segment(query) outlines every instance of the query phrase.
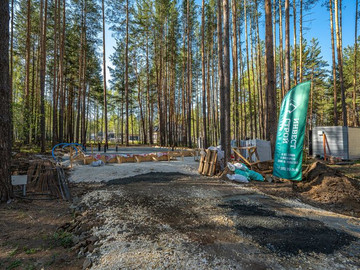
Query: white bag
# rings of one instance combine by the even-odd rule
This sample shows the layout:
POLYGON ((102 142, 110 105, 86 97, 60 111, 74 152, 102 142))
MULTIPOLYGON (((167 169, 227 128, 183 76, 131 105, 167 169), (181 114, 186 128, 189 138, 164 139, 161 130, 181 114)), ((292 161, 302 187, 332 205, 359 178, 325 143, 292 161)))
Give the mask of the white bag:
POLYGON ((227 174, 228 179, 231 180, 242 183, 247 183, 249 182, 245 176, 236 174, 231 174, 233 175, 227 174))

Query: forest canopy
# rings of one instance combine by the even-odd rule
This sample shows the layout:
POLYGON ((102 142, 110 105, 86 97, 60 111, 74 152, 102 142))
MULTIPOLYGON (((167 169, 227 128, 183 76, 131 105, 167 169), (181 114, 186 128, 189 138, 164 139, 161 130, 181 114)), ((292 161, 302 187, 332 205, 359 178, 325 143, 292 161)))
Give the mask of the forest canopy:
POLYGON ((358 1, 325 0, 235 0, 229 1, 201 0, 32 0, 10 0, 10 70, 12 101, 13 141, 41 146, 43 151, 52 144, 66 141, 83 143, 116 139, 118 143, 127 144, 136 141, 146 144, 177 145, 192 146, 200 140, 207 146, 217 144, 225 131, 231 139, 257 138, 270 140, 274 132, 270 130, 275 125, 281 101, 288 90, 300 82, 311 80, 311 94, 308 116, 308 127, 323 125, 359 126, 359 107, 357 27, 358 1), (330 33, 328 48, 332 49, 332 62, 327 62, 322 56, 322 50, 316 37, 304 39, 304 17, 314 5, 319 4, 328 12, 330 33), (346 8, 356 8, 354 45, 342 48, 342 10, 346 2, 346 8), (105 58, 105 38, 109 26, 115 42, 114 53, 105 58), (269 69, 266 57, 272 52, 273 64, 269 69), (104 70, 110 73, 111 80, 104 82, 104 70), (220 126, 222 116, 226 118, 224 129, 220 126), (266 37, 272 34, 271 43, 266 37))

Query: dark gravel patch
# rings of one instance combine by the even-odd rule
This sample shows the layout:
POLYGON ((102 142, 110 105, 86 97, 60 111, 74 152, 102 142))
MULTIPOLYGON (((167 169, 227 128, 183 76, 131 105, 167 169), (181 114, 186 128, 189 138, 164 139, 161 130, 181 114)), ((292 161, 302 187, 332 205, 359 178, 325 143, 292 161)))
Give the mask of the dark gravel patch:
POLYGON ((272 251, 285 254, 295 255, 300 252, 309 253, 313 252, 317 253, 330 254, 359 239, 344 232, 340 232, 334 229, 325 226, 322 222, 302 217, 283 215, 277 215, 275 211, 269 210, 255 205, 247 204, 239 200, 233 201, 218 206, 229 209, 229 214, 236 217, 236 228, 240 233, 248 235, 255 241, 262 246, 266 247, 272 251))
POLYGON ((108 185, 122 185, 133 184, 142 182, 151 183, 159 183, 170 182, 178 180, 186 176, 185 174, 169 172, 165 172, 161 173, 157 172, 150 172, 152 173, 143 174, 130 177, 111 180, 106 183, 108 185))

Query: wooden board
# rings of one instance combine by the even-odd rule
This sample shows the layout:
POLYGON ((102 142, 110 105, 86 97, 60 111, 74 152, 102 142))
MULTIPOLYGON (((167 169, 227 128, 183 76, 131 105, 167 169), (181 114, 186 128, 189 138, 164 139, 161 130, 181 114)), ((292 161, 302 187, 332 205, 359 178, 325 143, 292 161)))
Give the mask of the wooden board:
POLYGON ((209 169, 208 174, 208 176, 213 176, 215 174, 216 170, 217 155, 217 151, 212 151, 212 155, 211 157, 209 169))
POLYGON ((201 175, 202 174, 204 166, 205 155, 201 155, 199 166, 198 171, 201 175))
POLYGON ((84 160, 84 165, 88 165, 92 163, 94 160, 95 162, 95 158, 92 156, 88 156, 90 157, 84 157, 83 162, 84 160))
POLYGON ((206 149, 205 152, 205 157, 203 154, 201 157, 199 166, 198 171, 200 174, 209 176, 213 176, 216 172, 217 155, 217 151, 216 150, 212 150, 206 149))
POLYGON ((121 156, 117 156, 117 159, 118 163, 135 163, 136 161, 135 157, 133 156, 126 156, 128 157, 121 156))

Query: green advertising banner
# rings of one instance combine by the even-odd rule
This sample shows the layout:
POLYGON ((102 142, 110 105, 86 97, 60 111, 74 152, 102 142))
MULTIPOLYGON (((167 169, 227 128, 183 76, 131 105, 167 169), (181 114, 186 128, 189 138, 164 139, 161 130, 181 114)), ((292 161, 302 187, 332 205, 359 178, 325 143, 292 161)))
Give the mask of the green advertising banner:
POLYGON ((303 145, 305 133, 310 87, 311 82, 307 81, 296 86, 289 91, 284 98, 281 106, 275 149, 274 160, 273 175, 277 177, 292 180, 296 180, 300 181, 302 178, 302 167, 303 145))

